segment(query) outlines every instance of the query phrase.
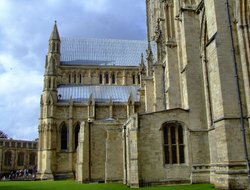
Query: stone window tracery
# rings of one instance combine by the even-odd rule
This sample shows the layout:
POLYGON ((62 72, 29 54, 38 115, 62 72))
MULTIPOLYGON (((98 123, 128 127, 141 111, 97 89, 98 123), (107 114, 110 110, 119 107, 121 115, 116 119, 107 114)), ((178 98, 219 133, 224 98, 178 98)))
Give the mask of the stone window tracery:
POLYGON ((163 125, 163 130, 164 156, 164 163, 167 164, 178 164, 185 163, 184 146, 183 130, 182 126, 178 123, 167 123, 163 125))

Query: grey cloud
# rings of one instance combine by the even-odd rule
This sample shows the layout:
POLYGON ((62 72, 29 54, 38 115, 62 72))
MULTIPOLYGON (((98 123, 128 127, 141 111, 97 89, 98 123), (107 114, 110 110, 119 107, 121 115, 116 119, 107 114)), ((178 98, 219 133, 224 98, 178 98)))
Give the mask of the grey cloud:
POLYGON ((146 36, 145 11, 145 0, 95 0, 97 2, 104 2, 99 6, 86 6, 85 2, 89 2, 94 0, 8 0, 4 2, 9 3, 8 11, 4 11, 4 16, 0 17, 0 55, 11 55, 16 63, 13 70, 5 70, 2 64, 12 64, 6 60, 0 64, 0 85, 6 84, 5 92, 0 92, 0 98, 2 101, 0 107, 0 129, 3 129, 10 137, 24 139, 33 139, 37 137, 37 127, 38 123, 40 94, 42 90, 42 78, 44 70, 44 59, 47 52, 48 41, 53 25, 54 20, 58 20, 58 27, 61 36, 70 37, 97 38, 134 39, 145 40, 146 36), (39 80, 40 82, 34 82, 31 80, 39 80), (17 71, 17 75, 12 73, 17 71), (19 88, 20 84, 24 87, 19 88))

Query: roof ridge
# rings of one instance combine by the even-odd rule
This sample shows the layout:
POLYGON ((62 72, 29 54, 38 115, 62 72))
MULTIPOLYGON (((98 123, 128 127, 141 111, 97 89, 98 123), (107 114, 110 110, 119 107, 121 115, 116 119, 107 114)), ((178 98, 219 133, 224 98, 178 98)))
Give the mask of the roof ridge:
POLYGON ((76 37, 60 37, 62 41, 63 40, 75 40, 80 41, 78 40, 83 41, 104 41, 108 42, 109 41, 116 42, 114 41, 119 42, 136 42, 147 43, 147 41, 146 40, 130 39, 132 40, 128 39, 124 39, 108 38, 92 38, 76 37))

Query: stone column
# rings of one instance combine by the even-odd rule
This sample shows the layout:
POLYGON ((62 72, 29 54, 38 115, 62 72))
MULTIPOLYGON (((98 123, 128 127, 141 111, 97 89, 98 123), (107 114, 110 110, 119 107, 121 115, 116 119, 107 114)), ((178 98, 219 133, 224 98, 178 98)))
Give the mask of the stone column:
POLYGON ((73 108, 74 110, 73 102, 70 103, 69 112, 68 129, 68 153, 69 151, 68 158, 68 167, 71 173, 74 169, 73 168, 72 160, 73 162, 73 108))
POLYGON ((127 72, 123 71, 122 76, 122 85, 126 85, 126 73, 127 72))
MULTIPOLYGON (((210 7, 210 9, 206 9, 207 27, 208 39, 212 39, 206 49, 209 78, 211 89, 212 111, 214 118, 214 128, 211 129, 209 133, 210 142, 211 174, 210 180, 216 187, 226 189, 247 189, 248 185, 247 173, 246 168, 244 154, 242 135, 240 124, 240 112, 239 110, 237 89, 234 71, 234 64, 232 48, 230 31, 228 27, 228 15, 226 9, 225 1, 209 0, 204 1, 206 7, 210 7)), ((230 7, 233 7, 233 1, 230 1, 230 7)), ((233 18, 232 9, 231 12, 231 18, 233 18)), ((243 77, 240 74, 239 77, 243 77)))
POLYGON ((153 80, 153 78, 151 77, 147 77, 144 79, 145 85, 145 111, 148 112, 153 112, 154 108, 154 101, 151 101, 155 99, 154 96, 154 91, 152 90, 154 85, 153 80))
POLYGON ((138 188, 139 186, 139 177, 138 158, 138 120, 137 122, 138 117, 133 117, 127 125, 128 129, 127 130, 128 135, 127 142, 127 151, 128 149, 127 156, 127 167, 128 171, 127 173, 128 181, 128 185, 133 188, 138 188))
POLYGON ((83 182, 88 182, 90 181, 89 176, 89 154, 89 127, 87 122, 82 122, 80 127, 79 136, 79 142, 77 150, 77 180, 80 182, 85 183, 83 182))
POLYGON ((122 150, 122 146, 121 133, 117 127, 118 126, 113 126, 115 127, 107 127, 107 131, 106 148, 106 152, 105 171, 105 182, 118 181, 122 181, 123 174, 122 153, 121 155, 122 150))
POLYGON ((164 84, 165 79, 163 74, 164 72, 163 65, 161 64, 155 64, 154 67, 154 71, 153 75, 154 81, 154 111, 160 111, 165 109, 165 93, 164 89, 165 83, 164 84))

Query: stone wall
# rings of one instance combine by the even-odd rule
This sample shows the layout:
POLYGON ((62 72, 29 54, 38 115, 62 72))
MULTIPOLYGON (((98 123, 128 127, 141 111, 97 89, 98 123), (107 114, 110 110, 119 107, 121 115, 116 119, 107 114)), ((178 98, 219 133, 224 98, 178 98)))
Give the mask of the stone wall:
POLYGON ((31 169, 36 168, 37 164, 37 148, 38 142, 34 141, 13 140, 11 139, 0 139, 0 173, 8 173, 12 170, 17 171, 15 170, 31 169), (10 162, 6 162, 6 153, 9 153, 7 152, 11 153, 11 157, 10 162), (23 154, 23 161, 19 162, 18 161, 18 156, 19 154, 23 154), (31 158, 32 160, 31 155, 34 155, 34 163, 32 163, 31 158))

